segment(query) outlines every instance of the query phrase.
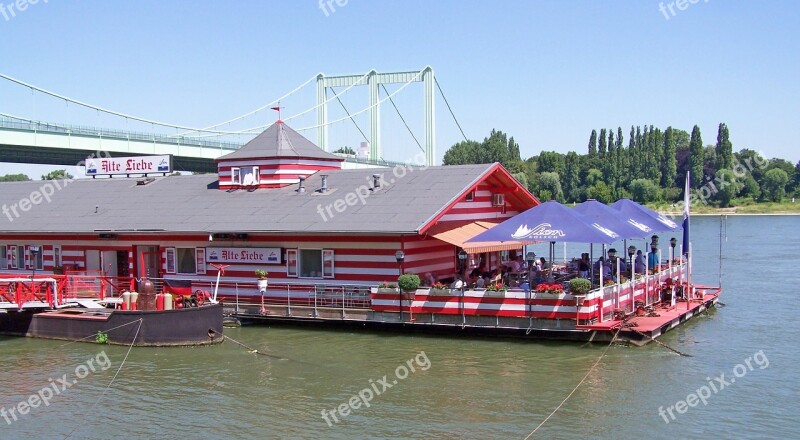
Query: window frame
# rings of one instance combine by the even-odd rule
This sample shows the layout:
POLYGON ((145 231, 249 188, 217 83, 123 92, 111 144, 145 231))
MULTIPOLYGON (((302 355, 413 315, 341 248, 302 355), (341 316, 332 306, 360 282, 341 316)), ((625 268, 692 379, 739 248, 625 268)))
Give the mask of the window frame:
POLYGON ((231 184, 238 185, 242 184, 241 183, 240 167, 232 167, 231 170, 231 184))

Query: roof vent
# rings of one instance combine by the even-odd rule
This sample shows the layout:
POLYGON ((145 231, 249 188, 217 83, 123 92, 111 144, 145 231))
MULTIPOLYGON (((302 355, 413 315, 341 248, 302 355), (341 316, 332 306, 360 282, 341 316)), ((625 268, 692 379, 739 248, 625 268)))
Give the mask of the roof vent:
POLYGON ((372 175, 373 181, 373 190, 376 190, 380 188, 380 180, 381 174, 374 174, 372 175))
POLYGON ((319 191, 319 192, 324 193, 328 191, 327 178, 329 177, 326 175, 321 175, 321 187, 319 191))
POLYGON ((155 178, 149 177, 147 178, 141 179, 136 181, 136 185, 139 186, 143 186, 155 181, 155 178))
POLYGON ((306 177, 304 176, 300 176, 299 179, 299 185, 297 191, 297 192, 302 194, 303 193, 305 192, 304 181, 305 183, 306 177))

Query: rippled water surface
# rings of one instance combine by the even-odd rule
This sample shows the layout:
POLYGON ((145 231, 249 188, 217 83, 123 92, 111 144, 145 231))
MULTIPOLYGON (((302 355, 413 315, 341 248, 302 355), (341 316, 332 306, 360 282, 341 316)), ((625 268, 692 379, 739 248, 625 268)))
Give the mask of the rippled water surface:
MULTIPOLYGON (((113 385, 97 403, 126 354, 127 348, 19 338, 0 338, 0 405, 7 410, 66 374, 77 383, 25 415, 0 420, 0 439, 36 438, 90 438, 524 438, 564 399, 601 355, 606 346, 310 330, 281 327, 226 328, 226 334, 271 356, 258 356, 230 342, 212 347, 160 349, 135 347, 113 385), (321 413, 345 403, 365 388, 374 394, 369 407, 362 406, 328 426, 321 413), (77 380, 88 359, 93 359, 97 371, 77 380), (102 370, 103 351, 112 365, 102 370), (383 376, 391 387, 382 391, 383 376)), ((800 362, 797 289, 800 217, 730 217, 725 247, 722 307, 664 336, 662 341, 693 357, 682 357, 654 344, 641 348, 612 346, 593 373, 533 438, 800 438, 798 366, 800 362), (700 403, 666 422, 658 411, 683 400, 723 372, 729 384, 700 403), (738 365, 761 350, 762 354, 740 378, 733 377, 738 365)), ((718 279, 719 219, 694 218, 692 239, 695 251, 696 280, 715 285, 718 279)))

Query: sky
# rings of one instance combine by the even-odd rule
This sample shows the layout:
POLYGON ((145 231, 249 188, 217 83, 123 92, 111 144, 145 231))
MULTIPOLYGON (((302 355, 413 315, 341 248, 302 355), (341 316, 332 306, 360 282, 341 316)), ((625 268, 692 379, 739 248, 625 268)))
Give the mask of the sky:
MULTIPOLYGON (((800 145, 794 132, 800 111, 800 2, 715 0, 657 1, 426 1, 336 0, 238 1, 88 1, 45 0, 9 11, 12 0, 0 0, 0 39, 4 42, 0 60, 0 72, 59 94, 113 110, 176 125, 204 127, 238 116, 272 101, 321 72, 330 75, 363 74, 373 68, 380 72, 416 71, 430 65, 468 138, 480 141, 496 128, 516 138, 524 159, 545 150, 585 152, 591 129, 623 127, 626 142, 631 125, 671 126, 688 130, 698 124, 705 144, 715 144, 719 122, 728 124, 734 149, 749 148, 796 163, 800 158, 800 145)), ((143 131, 178 132, 128 121, 65 103, 0 79, 0 112, 37 120, 143 131)), ((406 160, 419 149, 387 101, 381 115, 385 159, 406 160)), ((414 83, 393 98, 418 139, 423 139, 422 85, 414 83)), ((437 157, 463 138, 439 95, 436 104, 437 157)), ((283 102, 284 117, 316 106, 314 81, 283 102)), ((352 122, 331 125, 333 144, 356 146, 363 138, 352 122)), ((351 114, 368 106, 366 87, 359 87, 340 97, 351 114)), ((277 116, 267 111, 220 128, 234 130, 273 122, 277 116)), ((25 172, 35 178, 52 167, 0 164, 0 174, 25 172)), ((314 111, 288 123, 298 129, 316 124, 314 111)), ((345 115, 338 103, 331 102, 331 120, 345 115)), ((364 114, 355 119, 363 131, 369 128, 364 114)), ((302 132, 315 141, 315 131, 302 132)), ((401 85, 386 86, 392 93, 401 85)))

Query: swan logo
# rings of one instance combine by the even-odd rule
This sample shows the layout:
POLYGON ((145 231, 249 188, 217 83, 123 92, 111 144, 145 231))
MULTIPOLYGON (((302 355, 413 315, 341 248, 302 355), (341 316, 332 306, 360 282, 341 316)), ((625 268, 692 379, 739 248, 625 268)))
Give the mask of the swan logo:
POLYGON ((592 226, 596 229, 613 239, 615 239, 619 237, 619 235, 613 231, 602 226, 596 223, 593 223, 592 226))
POLYGON ((530 228, 524 224, 519 226, 519 227, 511 236, 515 239, 531 238, 542 239, 553 239, 567 236, 561 229, 551 229, 552 225, 549 223, 542 223, 532 228, 530 228))
POLYGON ((675 229, 678 227, 677 224, 668 218, 660 214, 659 213, 658 219, 659 221, 670 228, 675 229))
POLYGON ((636 221, 637 220, 632 219, 628 219, 628 223, 646 233, 647 233, 651 232, 651 228, 644 224, 636 221))

